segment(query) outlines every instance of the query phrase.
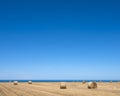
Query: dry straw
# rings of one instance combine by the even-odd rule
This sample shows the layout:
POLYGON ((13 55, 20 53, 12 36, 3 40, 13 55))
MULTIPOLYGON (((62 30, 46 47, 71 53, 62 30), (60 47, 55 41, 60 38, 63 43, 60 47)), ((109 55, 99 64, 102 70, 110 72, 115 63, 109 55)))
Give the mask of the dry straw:
POLYGON ((28 81, 28 84, 32 84, 32 81, 28 81))
POLYGON ((88 85, 88 89, 96 89, 97 87, 97 83, 95 82, 89 82, 88 85))
POLYGON ((67 87, 65 82, 61 82, 60 85, 60 89, 66 89, 67 87))
POLYGON ((18 85, 18 81, 14 81, 13 83, 14 85, 18 85))
POLYGON ((81 82, 84 84, 87 82, 85 80, 81 82))

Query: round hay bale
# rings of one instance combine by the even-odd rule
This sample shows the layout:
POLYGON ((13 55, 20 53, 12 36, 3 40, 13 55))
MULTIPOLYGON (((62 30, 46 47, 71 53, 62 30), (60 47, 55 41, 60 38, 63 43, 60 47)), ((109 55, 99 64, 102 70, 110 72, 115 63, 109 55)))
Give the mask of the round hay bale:
POLYGON ((28 81, 28 84, 32 84, 32 81, 28 81))
POLYGON ((18 81, 14 81, 13 83, 14 85, 18 85, 18 81))
POLYGON ((61 82, 60 85, 60 89, 66 89, 67 87, 65 82, 61 82))
POLYGON ((96 89, 97 87, 97 83, 95 82, 89 82, 88 85, 88 89, 96 89))
POLYGON ((84 84, 87 82, 85 80, 81 82, 84 84))

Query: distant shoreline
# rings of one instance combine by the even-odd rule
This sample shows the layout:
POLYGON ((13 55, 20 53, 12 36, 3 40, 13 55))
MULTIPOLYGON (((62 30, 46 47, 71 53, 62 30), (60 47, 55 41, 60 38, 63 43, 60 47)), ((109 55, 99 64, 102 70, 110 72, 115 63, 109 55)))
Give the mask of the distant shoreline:
MULTIPOLYGON (((33 82, 80 82, 85 81, 83 80, 31 80, 33 82)), ((98 82, 102 82, 100 81, 105 82, 112 82, 110 81, 115 82, 120 82, 120 80, 85 80, 87 82, 93 81, 98 82)), ((0 80, 0 82, 11 82, 15 81, 22 82, 28 82, 29 80, 0 80)))

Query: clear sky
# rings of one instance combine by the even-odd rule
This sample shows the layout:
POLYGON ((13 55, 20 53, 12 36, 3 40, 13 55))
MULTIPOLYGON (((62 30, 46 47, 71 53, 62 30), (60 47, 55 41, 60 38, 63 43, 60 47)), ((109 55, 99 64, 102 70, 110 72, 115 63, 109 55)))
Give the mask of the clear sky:
POLYGON ((115 0, 7 0, 0 0, 0 79, 120 79, 120 6, 120 2, 115 0))

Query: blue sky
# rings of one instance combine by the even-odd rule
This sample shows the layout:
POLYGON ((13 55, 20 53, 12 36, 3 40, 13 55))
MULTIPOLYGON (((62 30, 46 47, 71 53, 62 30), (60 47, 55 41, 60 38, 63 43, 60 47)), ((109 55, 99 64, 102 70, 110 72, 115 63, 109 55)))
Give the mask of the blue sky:
POLYGON ((111 0, 8 0, 10 1, 5 0, 1 0, 0 3, 0 67, 0 79, 101 79, 120 79, 120 19, 120 10, 119 1, 111 0))

